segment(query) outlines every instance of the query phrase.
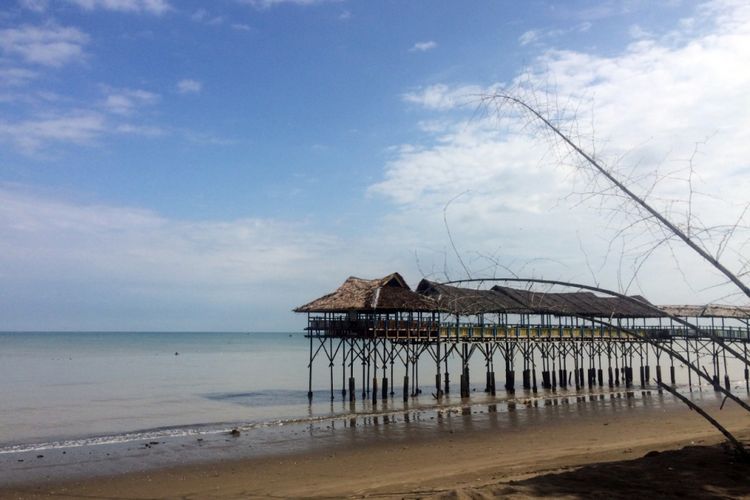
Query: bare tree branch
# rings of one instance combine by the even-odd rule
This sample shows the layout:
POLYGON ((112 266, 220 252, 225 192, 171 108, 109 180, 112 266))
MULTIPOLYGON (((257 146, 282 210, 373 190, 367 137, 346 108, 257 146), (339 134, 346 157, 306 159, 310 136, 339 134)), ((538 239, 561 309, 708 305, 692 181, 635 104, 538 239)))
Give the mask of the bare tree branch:
POLYGON ((497 107, 507 103, 517 106, 537 119, 561 141, 576 153, 600 174, 629 198, 636 206, 650 214, 654 219, 682 241, 702 258, 723 274, 743 292, 746 296, 750 298, 750 288, 738 277, 705 249, 700 240, 696 241, 660 212, 651 206, 643 197, 636 194, 610 171, 593 158, 571 139, 568 135, 564 133, 534 106, 522 99, 508 93, 497 92, 484 97, 485 101, 492 103, 497 107))

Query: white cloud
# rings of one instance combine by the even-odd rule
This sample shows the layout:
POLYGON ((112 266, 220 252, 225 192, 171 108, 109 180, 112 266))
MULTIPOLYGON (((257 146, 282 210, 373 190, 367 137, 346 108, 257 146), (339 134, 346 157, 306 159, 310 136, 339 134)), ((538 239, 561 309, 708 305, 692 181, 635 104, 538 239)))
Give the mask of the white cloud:
POLYGON ((89 10, 99 9, 115 11, 140 13, 142 12, 156 15, 160 15, 172 9, 171 6, 167 0, 66 0, 84 9, 89 10))
MULTIPOLYGON (((687 205, 678 201, 687 198, 688 161, 698 143, 709 137, 693 158, 695 195, 692 208, 706 226, 733 223, 742 211, 750 188, 750 135, 744 110, 750 109, 750 7, 741 2, 714 2, 696 12, 702 34, 677 26, 684 31, 633 43, 619 54, 607 56, 568 50, 547 50, 511 85, 551 116, 589 150, 595 140, 595 154, 678 222, 686 222, 687 205), (544 93, 554 81, 554 95, 544 93), (654 179, 662 180, 651 190, 654 179)), ((610 239, 625 220, 621 217, 610 219, 617 205, 585 202, 574 210, 566 197, 574 192, 602 187, 586 185, 587 178, 566 153, 547 140, 545 131, 506 105, 498 115, 492 107, 476 114, 477 94, 490 94, 504 85, 437 85, 404 94, 404 100, 440 113, 422 142, 398 146, 387 164, 384 179, 370 187, 370 193, 394 202, 393 227, 402 224, 425 242, 441 231, 443 206, 458 194, 469 191, 450 206, 452 225, 463 251, 494 254, 500 245, 509 259, 520 256, 562 259, 566 266, 547 266, 547 274, 591 280, 574 235, 578 232, 591 257, 603 266, 600 279, 614 288, 628 283, 618 276, 618 262, 604 261, 610 239)), ((684 286, 666 247, 643 270, 640 284, 647 295, 659 301, 710 300, 723 294, 715 288, 699 293, 684 286)), ((723 281, 676 246, 695 289, 723 281)), ((627 266, 635 265, 645 243, 659 234, 638 229, 622 240, 627 266)), ((748 247, 742 247, 743 234, 723 256, 734 270, 748 247)))
POLYGON ((208 13, 205 9, 201 8, 193 12, 190 17, 193 21, 200 22, 204 21, 208 15, 208 13))
POLYGON ((193 94, 200 93, 202 89, 202 83, 198 81, 191 79, 182 79, 177 84, 177 89, 178 93, 183 94, 193 94))
POLYGON ((122 124, 115 127, 115 132, 125 134, 147 137, 159 137, 167 134, 166 130, 157 126, 142 125, 122 124))
POLYGON ((308 6, 327 3, 339 2, 343 0, 238 0, 240 3, 250 5, 256 8, 264 9, 286 4, 291 4, 295 5, 308 6))
POLYGON ((535 30, 528 30, 522 34, 519 38, 519 42, 522 46, 527 45, 539 39, 539 32, 535 30))
MULTIPOLYGON (((75 328, 178 328, 237 329, 278 327, 293 320, 292 307, 304 303, 324 289, 345 278, 358 257, 337 237, 309 230, 302 224, 266 218, 250 217, 227 220, 191 220, 166 217, 153 211, 134 207, 80 203, 0 185, 0 274, 5 288, 17 290, 13 297, 19 303, 10 305, 4 299, 0 311, 6 313, 13 309, 14 324, 5 323, 6 327, 29 328, 58 328, 69 325, 75 328), (23 290, 45 290, 33 296, 23 297, 23 290), (81 316, 80 310, 96 311, 94 315, 81 316), (95 323, 82 325, 92 317, 95 323)), ((369 274, 373 270, 364 265, 358 269, 369 274)))
POLYGON ((123 115, 127 115, 131 114, 139 107, 153 104, 159 100, 159 96, 151 92, 139 89, 106 89, 106 96, 102 105, 105 110, 112 113, 123 115))
POLYGON ((403 94, 402 98, 407 102, 419 105, 432 110, 448 110, 458 107, 475 106, 479 104, 479 99, 491 89, 482 87, 475 85, 463 85, 450 87, 444 84, 435 84, 403 94))
MULTIPOLYGON (((25 90, 18 92, 8 92, 7 96, 12 102, 26 106, 29 112, 16 118, 0 118, 0 143, 10 144, 24 154, 35 155, 65 145, 97 145, 97 139, 115 134, 126 134, 147 137, 161 136, 167 133, 164 128, 147 123, 131 123, 140 110, 157 103, 160 98, 158 94, 141 89, 116 88, 101 86, 102 97, 97 102, 78 105, 69 98, 52 92, 25 90)), ((36 73, 24 71, 5 71, 0 68, 0 85, 6 80, 6 86, 21 85, 29 79, 37 77, 36 73)), ((5 100, 6 95, 0 95, 0 101, 5 100)))
POLYGON ((59 67, 71 62, 81 61, 85 56, 83 48, 89 41, 89 36, 75 28, 59 26, 52 24, 41 26, 24 25, 19 27, 0 30, 0 48, 7 56, 19 56, 26 62, 54 67, 59 67))
POLYGON ((39 76, 37 72, 24 68, 18 68, 12 67, 10 68, 0 68, 0 86, 21 86, 38 77, 39 76))
POLYGON ((238 31, 251 31, 251 27, 249 25, 240 23, 235 23, 231 25, 231 28, 238 31))
POLYGON ((538 44, 544 41, 554 39, 572 33, 584 33, 590 30, 592 23, 587 21, 585 21, 568 28, 564 28, 548 29, 544 30, 540 29, 529 30, 523 33, 518 39, 521 46, 525 46, 531 44, 538 44))
POLYGON ((191 19, 196 22, 214 26, 220 25, 224 22, 224 18, 221 16, 213 16, 208 13, 205 9, 201 8, 191 14, 191 19))
POLYGON ((128 207, 79 204, 6 190, 1 190, 0 224, 7 237, 9 233, 28 250, 38 238, 57 243, 53 246, 38 246, 37 251, 51 258, 69 259, 81 267, 105 273, 115 279, 152 281, 159 283, 187 283, 208 285, 219 280, 226 285, 282 279, 302 269, 293 265, 295 261, 306 261, 308 250, 318 251, 321 244, 334 243, 320 238, 310 238, 309 246, 302 243, 308 235, 295 225, 273 220, 252 218, 229 221, 197 221, 168 219, 152 211, 128 207), (141 268, 137 275, 132 273, 137 266, 141 268))
POLYGON ((631 37, 635 39, 650 38, 654 35, 653 34, 645 30, 640 26, 636 24, 629 27, 628 33, 631 37))
POLYGON ((38 150, 48 143, 64 143, 87 144, 106 131, 106 124, 105 119, 101 114, 85 111, 61 116, 43 117, 14 122, 0 120, 0 141, 14 144, 23 151, 31 153, 38 150))
POLYGON ((432 50, 436 48, 438 44, 434 41, 430 40, 431 41, 424 41, 415 43, 409 50, 411 52, 424 52, 432 50))
POLYGON ((36 12, 41 13, 46 11, 48 7, 48 0, 19 0, 19 4, 24 8, 36 12))

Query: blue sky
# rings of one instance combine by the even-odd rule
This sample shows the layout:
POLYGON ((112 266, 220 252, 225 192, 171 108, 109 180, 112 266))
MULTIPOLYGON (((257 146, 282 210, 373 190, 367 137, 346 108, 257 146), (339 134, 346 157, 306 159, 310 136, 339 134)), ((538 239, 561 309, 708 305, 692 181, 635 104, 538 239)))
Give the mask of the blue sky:
MULTIPOLYGON (((610 197, 591 202, 588 175, 520 116, 477 110, 476 96, 509 86, 533 96, 634 184, 649 191, 648 180, 660 179, 653 198, 680 221, 700 213, 704 227, 742 219, 748 174, 744 106, 749 104, 747 7, 733 1, 485 2, 379 2, 292 0, 190 2, 171 0, 7 0, 0 9, 0 309, 4 329, 283 330, 301 325, 289 309, 333 288, 350 273, 372 278, 398 269, 414 284, 424 274, 435 278, 464 275, 446 237, 442 211, 450 200, 449 222, 472 274, 497 272, 499 264, 522 274, 591 281, 645 294, 660 302, 711 300, 726 294, 710 287, 718 279, 685 255, 676 266, 673 248, 649 249, 658 232, 652 226, 622 233, 636 213, 611 215, 610 197), (726 196, 697 198, 689 211, 674 199, 685 199, 685 178, 691 164, 703 191, 726 196), (650 265, 674 280, 651 279, 650 265)), ((740 234, 726 247, 712 246, 741 271, 747 248, 740 234)))

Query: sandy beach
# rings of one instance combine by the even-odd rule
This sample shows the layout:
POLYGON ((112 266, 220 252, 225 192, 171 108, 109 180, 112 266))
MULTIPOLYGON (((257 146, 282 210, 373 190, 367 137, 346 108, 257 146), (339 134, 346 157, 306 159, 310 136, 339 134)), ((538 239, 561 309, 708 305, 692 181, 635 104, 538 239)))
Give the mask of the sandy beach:
MULTIPOLYGON (((437 426, 433 434, 395 440, 361 438, 356 444, 325 446, 318 450, 258 458, 218 461, 123 474, 55 482, 32 482, 0 490, 0 498, 56 499, 91 498, 145 499, 150 498, 280 498, 295 497, 476 498, 506 496, 521 498, 543 496, 575 498, 597 496, 631 498, 640 496, 739 497, 750 495, 750 465, 738 462, 719 445, 723 437, 698 415, 683 406, 673 405, 562 418, 553 425, 524 424, 510 429, 502 425, 502 419, 514 418, 512 414, 483 415, 479 425, 473 424, 477 417, 457 415, 437 426)), ((717 402, 705 405, 719 418, 720 422, 743 439, 750 440, 750 416, 738 406, 728 404, 719 412, 717 402)))

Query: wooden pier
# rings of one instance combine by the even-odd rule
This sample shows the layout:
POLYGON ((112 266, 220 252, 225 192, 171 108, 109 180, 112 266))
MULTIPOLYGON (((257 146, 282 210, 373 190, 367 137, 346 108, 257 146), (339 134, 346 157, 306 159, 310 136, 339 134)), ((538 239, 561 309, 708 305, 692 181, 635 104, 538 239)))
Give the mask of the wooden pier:
POLYGON ((569 389, 583 390, 601 387, 647 388, 652 380, 677 385, 675 363, 699 366, 695 373, 688 370, 688 388, 707 382, 721 392, 732 393, 728 365, 739 362, 744 368, 744 389, 750 392, 748 345, 750 338, 750 307, 716 305, 700 306, 656 306, 639 296, 628 297, 614 292, 594 294, 587 285, 564 284, 574 292, 551 292, 557 281, 510 279, 468 280, 447 285, 423 280, 413 292, 397 272, 377 280, 349 278, 335 291, 294 310, 308 315, 309 363, 308 398, 313 399, 313 363, 322 357, 329 367, 331 400, 338 393, 337 378, 341 383, 340 395, 354 402, 358 394, 374 403, 396 396, 396 376, 404 375, 399 392, 405 401, 420 394, 419 366, 429 362, 434 368, 435 380, 426 384, 437 399, 452 391, 448 360, 454 356, 460 360, 458 379, 461 398, 471 396, 469 361, 481 355, 485 370, 483 383, 485 392, 496 395, 496 363, 504 377, 504 390, 513 394, 517 388, 516 367, 520 367, 520 387, 526 391, 569 389), (521 282, 530 288, 503 287, 496 282, 521 282))

